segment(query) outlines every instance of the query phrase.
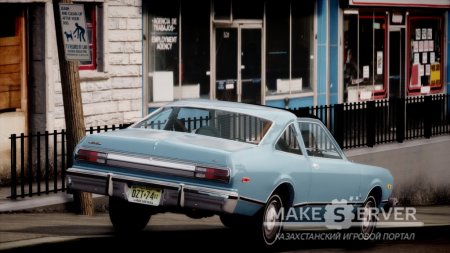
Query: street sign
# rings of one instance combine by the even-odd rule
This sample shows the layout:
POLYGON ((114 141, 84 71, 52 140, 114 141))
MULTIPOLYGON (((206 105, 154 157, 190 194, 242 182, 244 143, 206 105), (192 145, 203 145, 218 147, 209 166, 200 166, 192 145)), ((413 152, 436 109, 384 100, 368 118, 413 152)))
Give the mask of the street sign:
POLYGON ((89 61, 91 60, 90 50, 89 46, 88 35, 86 31, 86 26, 84 10, 84 5, 80 4, 59 4, 60 13, 62 29, 62 33, 64 45, 65 53, 65 59, 68 61, 72 60, 89 61))

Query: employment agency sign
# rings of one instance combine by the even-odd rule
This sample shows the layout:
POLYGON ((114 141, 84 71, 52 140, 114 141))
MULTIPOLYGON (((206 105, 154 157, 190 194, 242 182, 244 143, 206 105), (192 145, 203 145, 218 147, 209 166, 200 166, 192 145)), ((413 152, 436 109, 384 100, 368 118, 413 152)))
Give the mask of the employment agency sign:
POLYGON ((88 37, 86 30, 86 26, 84 10, 84 5, 80 4, 59 4, 60 13, 62 28, 62 33, 64 45, 65 53, 65 59, 68 61, 72 60, 89 61, 91 60, 88 37))

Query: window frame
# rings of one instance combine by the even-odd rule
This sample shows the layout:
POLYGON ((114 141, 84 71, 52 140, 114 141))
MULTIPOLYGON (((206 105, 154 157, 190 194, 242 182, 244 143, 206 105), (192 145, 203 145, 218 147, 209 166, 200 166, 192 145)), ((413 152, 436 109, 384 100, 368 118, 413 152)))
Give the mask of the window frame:
MULTIPOLYGON (((91 59, 91 63, 89 64, 81 64, 80 62, 79 70, 96 70, 97 68, 97 19, 96 21, 97 15, 97 6, 95 5, 91 5, 92 9, 90 11, 91 19, 92 19, 91 23, 86 22, 86 26, 87 28, 90 24, 92 28, 91 36, 92 36, 89 46, 92 50, 91 59)), ((85 2, 84 5, 85 13, 87 14, 86 6, 87 6, 85 2)))

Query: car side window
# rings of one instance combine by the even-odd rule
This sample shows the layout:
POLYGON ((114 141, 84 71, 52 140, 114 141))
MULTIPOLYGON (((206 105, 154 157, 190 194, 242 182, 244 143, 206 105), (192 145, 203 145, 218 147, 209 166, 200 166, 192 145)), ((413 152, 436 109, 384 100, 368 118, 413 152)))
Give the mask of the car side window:
POLYGON ((290 126, 286 128, 276 143, 275 148, 278 150, 286 152, 295 154, 302 155, 302 154, 297 138, 297 136, 292 124, 290 126))
POLYGON ((320 125, 316 123, 312 122, 300 122, 299 125, 303 140, 308 156, 319 157, 337 159, 343 159, 337 148, 335 143, 332 141, 331 137, 325 129, 320 125))

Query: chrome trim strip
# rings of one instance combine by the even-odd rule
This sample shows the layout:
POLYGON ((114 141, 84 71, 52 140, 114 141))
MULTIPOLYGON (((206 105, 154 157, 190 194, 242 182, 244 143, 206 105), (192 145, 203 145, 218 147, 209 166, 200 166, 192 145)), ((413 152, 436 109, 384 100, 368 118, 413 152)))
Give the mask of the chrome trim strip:
POLYGON ((114 160, 133 163, 149 165, 160 167, 167 167, 182 170, 190 171, 194 172, 196 167, 196 166, 192 165, 177 163, 167 161, 157 160, 151 157, 147 158, 134 157, 112 153, 108 153, 107 159, 110 160, 114 160))
MULTIPOLYGON (((183 189, 185 190, 197 192, 201 194, 206 194, 214 196, 222 197, 230 199, 238 199, 239 197, 238 193, 234 191, 229 191, 197 186, 181 184, 163 181, 157 180, 140 178, 136 177, 116 174, 112 174, 112 178, 116 179, 134 182, 138 182, 145 183, 178 189, 180 188, 180 185, 183 185, 183 189)), ((67 171, 68 174, 72 173, 74 174, 78 174, 95 176, 102 177, 106 178, 109 173, 88 170, 76 168, 69 168, 67 171)))

